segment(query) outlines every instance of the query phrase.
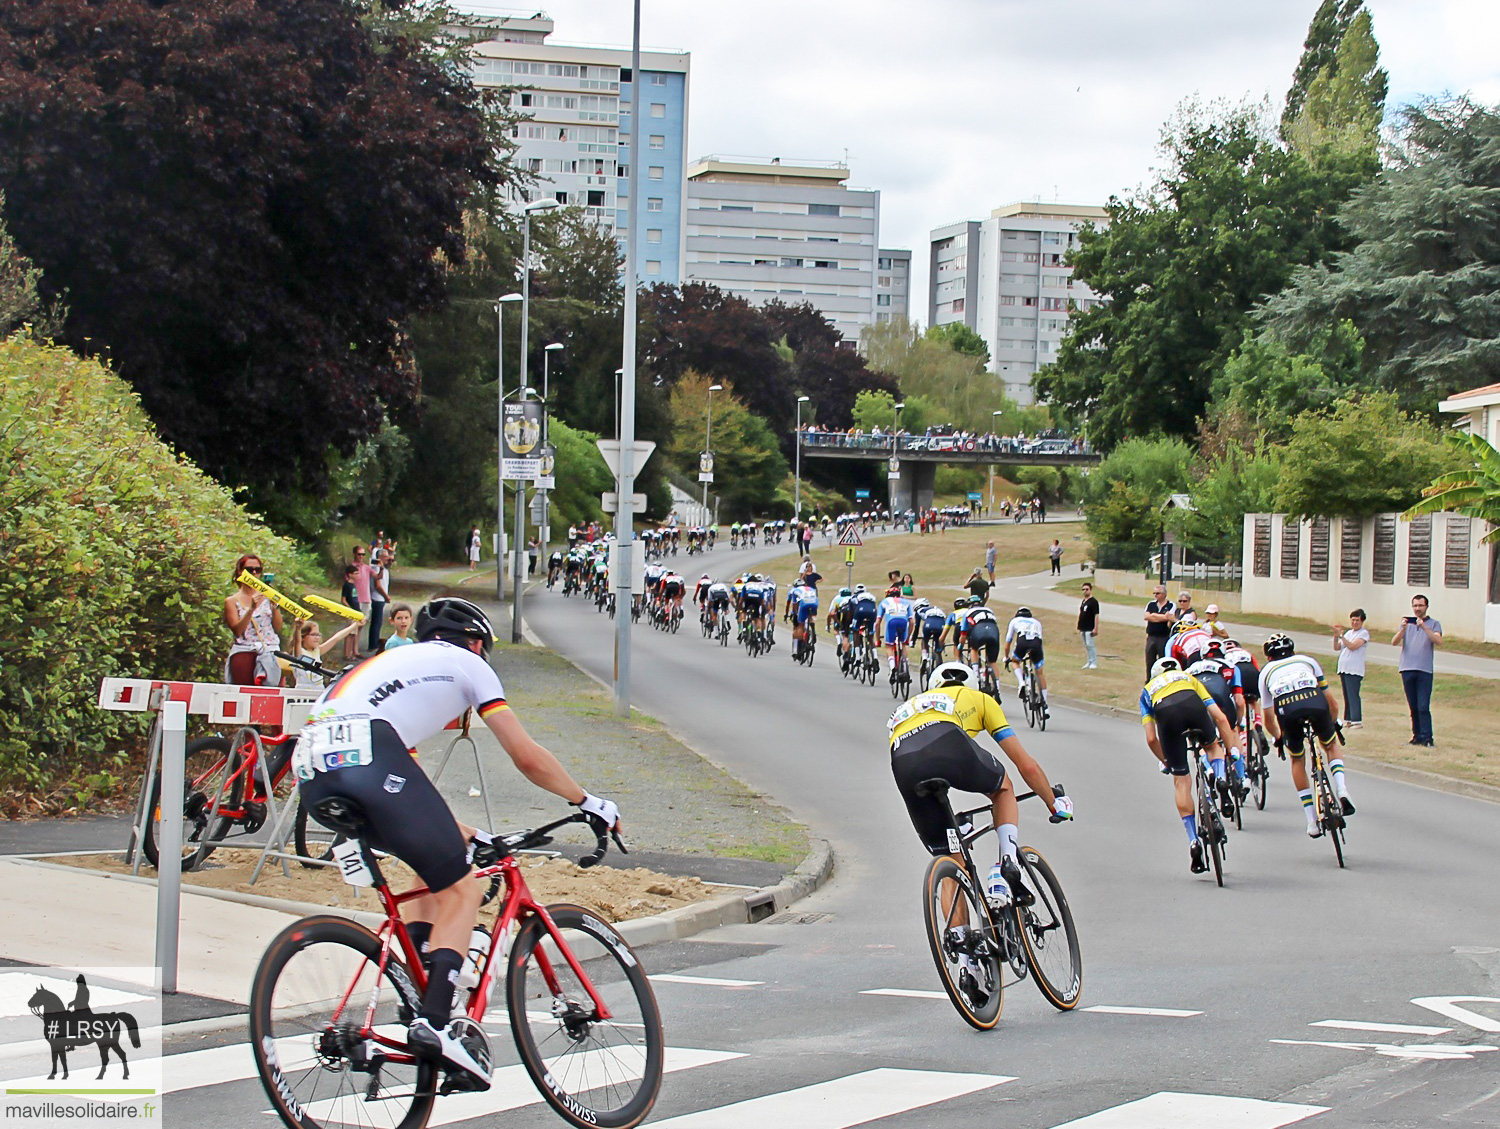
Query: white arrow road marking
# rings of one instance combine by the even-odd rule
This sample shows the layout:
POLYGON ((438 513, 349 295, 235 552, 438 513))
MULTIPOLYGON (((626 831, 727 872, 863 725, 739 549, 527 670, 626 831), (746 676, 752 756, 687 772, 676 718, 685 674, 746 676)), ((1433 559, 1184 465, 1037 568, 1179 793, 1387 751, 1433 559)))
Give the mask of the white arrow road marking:
POLYGON ((1493 1046, 1479 1045, 1416 1044, 1407 1046, 1379 1043, 1333 1042, 1275 1039, 1270 1042, 1282 1044, 1318 1046, 1336 1049, 1359 1050, 1371 1052, 1393 1058, 1420 1060, 1439 1060, 1472 1059, 1476 1053, 1491 1052, 1500 1049, 1493 1046))
POLYGON ((670 983, 719 987, 732 987, 737 988, 763 985, 762 981, 756 981, 721 978, 704 977, 676 974, 659 974, 650 976, 650 980, 654 983, 670 983))
POLYGON ((1366 1031, 1389 1034, 1438 1035, 1449 1033, 1453 1028, 1415 1025, 1343 1020, 1325 1020, 1308 1024, 1311 1026, 1366 1031))
POLYGON ((1412 999, 1412 1003, 1482 1031, 1500 1034, 1500 1021, 1460 1006, 1461 1003, 1486 1003, 1500 1005, 1500 998, 1458 995, 1421 997, 1412 999))
POLYGON ((1300 1121, 1325 1111, 1326 1107, 1311 1106, 1214 1095, 1162 1092, 1060 1125, 1054 1129, 1203 1129, 1206 1125, 1218 1129, 1274 1129, 1300 1121))
POLYGON ((864 990, 859 994, 938 1000, 944 1000, 948 998, 945 992, 940 991, 892 988, 881 988, 879 989, 864 990))

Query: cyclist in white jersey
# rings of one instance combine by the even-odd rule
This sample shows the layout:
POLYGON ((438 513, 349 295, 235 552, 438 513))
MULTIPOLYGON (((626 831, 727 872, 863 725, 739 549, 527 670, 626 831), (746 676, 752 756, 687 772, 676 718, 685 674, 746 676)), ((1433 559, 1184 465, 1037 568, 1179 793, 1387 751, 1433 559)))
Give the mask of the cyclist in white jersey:
POLYGON ((1307 822, 1307 834, 1315 839, 1324 833, 1315 811, 1313 794, 1304 761, 1303 724, 1308 723, 1323 748, 1344 815, 1354 815, 1355 808, 1348 795, 1343 761, 1334 750, 1339 712, 1338 702, 1327 686, 1323 671, 1315 659, 1295 652, 1295 645, 1290 637, 1278 632, 1268 638, 1263 648, 1268 661, 1259 676, 1259 694, 1264 705, 1264 724, 1267 731, 1283 745, 1291 760, 1291 773, 1307 822))
POLYGON ((1004 640, 1005 665, 1009 668, 1014 663, 1018 687, 1023 701, 1025 685, 1022 663, 1029 656, 1036 670, 1038 683, 1042 696, 1042 711, 1044 716, 1049 716, 1047 682, 1044 667, 1043 626, 1033 615, 1028 607, 1020 607, 1008 625, 1004 640))
POLYGON ((465 1016, 450 1020, 456 983, 485 889, 471 877, 466 840, 472 836, 488 842, 488 833, 459 824, 409 750, 473 708, 485 722, 516 766, 531 782, 618 829, 620 812, 612 801, 595 797, 578 785, 552 754, 529 735, 508 706, 499 677, 486 660, 494 637, 485 613, 467 600, 440 597, 421 608, 415 629, 419 643, 379 653, 345 673, 315 703, 292 756, 302 801, 317 819, 319 801, 351 800, 363 810, 367 842, 406 861, 431 892, 403 904, 403 915, 419 952, 426 946, 431 973, 419 1014, 410 1024, 409 1043, 418 1054, 442 1060, 465 1071, 474 1089, 489 1088, 489 1048, 482 1031, 465 1016))

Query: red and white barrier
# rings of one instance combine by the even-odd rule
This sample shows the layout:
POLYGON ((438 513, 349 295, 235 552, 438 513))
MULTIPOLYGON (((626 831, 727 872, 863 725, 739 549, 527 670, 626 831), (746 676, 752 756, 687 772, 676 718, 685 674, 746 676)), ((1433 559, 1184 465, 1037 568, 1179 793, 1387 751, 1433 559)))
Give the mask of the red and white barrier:
POLYGON ((188 714, 203 716, 212 724, 222 725, 279 727, 290 733, 299 732, 321 690, 317 688, 288 688, 128 678, 104 678, 101 682, 98 704, 101 709, 129 712, 146 712, 158 708, 166 701, 184 702, 188 714))

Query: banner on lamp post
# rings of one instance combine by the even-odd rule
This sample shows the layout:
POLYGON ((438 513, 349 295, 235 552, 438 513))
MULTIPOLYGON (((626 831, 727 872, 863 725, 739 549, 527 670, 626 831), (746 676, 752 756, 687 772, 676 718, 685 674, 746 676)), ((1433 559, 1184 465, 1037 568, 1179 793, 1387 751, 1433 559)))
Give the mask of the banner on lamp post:
POLYGON ((538 471, 534 481, 535 489, 542 491, 549 491, 555 488, 555 447, 549 444, 542 447, 540 456, 538 460, 538 471))
POLYGON ((712 483, 714 479, 714 454, 710 451, 702 451, 700 455, 698 480, 703 483, 712 483))
POLYGON ((541 462, 542 405, 537 401, 509 402, 503 405, 502 448, 502 477, 509 480, 532 480, 538 476, 541 462))

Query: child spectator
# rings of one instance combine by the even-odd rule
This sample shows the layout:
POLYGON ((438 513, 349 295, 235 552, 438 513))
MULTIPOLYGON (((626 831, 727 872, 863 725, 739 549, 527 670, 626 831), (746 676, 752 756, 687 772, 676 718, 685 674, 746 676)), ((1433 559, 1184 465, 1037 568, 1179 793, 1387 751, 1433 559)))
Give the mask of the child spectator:
MULTIPOLYGON (((357 612, 361 609, 356 584, 358 568, 355 564, 350 564, 345 567, 341 596, 344 604, 357 612)), ((356 660, 358 653, 356 634, 352 633, 345 637, 344 648, 344 658, 346 662, 356 660)), ((357 626, 359 621, 350 621, 357 626)))
POLYGON ((385 649, 415 643, 415 638, 410 634, 414 619, 414 614, 410 604, 399 602, 392 605, 390 609, 389 618, 395 633, 385 641, 385 649))
MULTIPOLYGON (((294 657, 309 659, 315 662, 321 662, 322 656, 337 643, 354 634, 360 625, 357 621, 348 621, 346 625, 325 640, 317 622, 313 620, 298 620, 293 636, 292 653, 294 657)), ((320 676, 293 664, 291 670, 294 688, 322 688, 325 680, 320 676)))

